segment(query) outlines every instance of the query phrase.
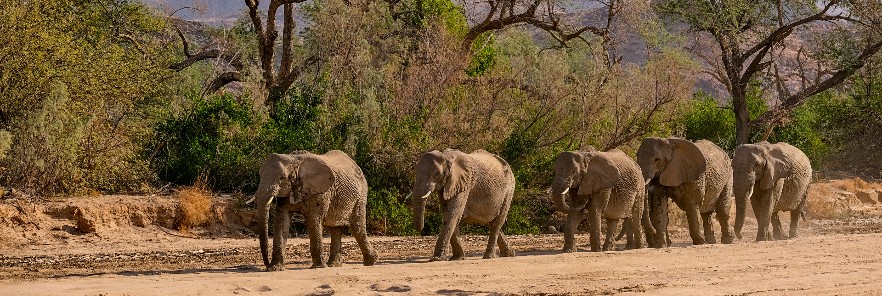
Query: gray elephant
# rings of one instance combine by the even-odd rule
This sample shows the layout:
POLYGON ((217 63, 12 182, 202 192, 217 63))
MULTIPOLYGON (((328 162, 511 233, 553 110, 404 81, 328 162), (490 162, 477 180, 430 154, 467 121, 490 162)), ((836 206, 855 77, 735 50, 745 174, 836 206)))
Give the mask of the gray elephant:
POLYGON ((642 141, 637 153, 637 160, 648 188, 649 198, 650 217, 657 234, 650 242, 650 247, 662 247, 669 246, 669 240, 667 236, 668 210, 668 198, 673 199, 679 208, 686 212, 692 244, 716 243, 711 217, 715 212, 722 231, 722 243, 732 243, 734 239, 728 222, 732 185, 732 171, 728 154, 710 141, 701 140, 694 142, 676 138, 647 138, 642 141), (703 221, 704 236, 700 230, 699 218, 703 221))
POLYGON ((367 239, 366 224, 366 206, 368 186, 364 176, 358 165, 342 151, 333 150, 319 156, 302 150, 288 154, 272 154, 265 161, 260 170, 260 183, 255 196, 257 212, 261 255, 268 271, 284 270, 284 250, 290 224, 292 211, 299 211, 305 216, 310 240, 310 254, 312 258, 312 268, 342 265, 341 236, 347 226, 360 247, 364 265, 369 266, 376 262, 377 254, 367 239), (268 227, 269 211, 274 198, 276 202, 275 221, 272 262, 268 256, 268 227), (324 227, 328 227, 331 237, 330 257, 326 265, 322 258, 322 236, 324 227))
POLYGON ((453 251, 450 260, 464 259, 464 253, 458 238, 458 225, 461 220, 469 223, 487 226, 489 230, 488 244, 484 254, 484 259, 496 257, 494 247, 498 244, 501 256, 510 257, 515 256, 515 251, 511 249, 502 231, 511 203, 515 188, 515 178, 507 162, 498 156, 479 149, 470 154, 449 149, 442 152, 436 151, 427 152, 421 155, 415 165, 416 179, 411 193, 413 197, 414 225, 418 231, 422 231, 424 225, 425 209, 427 198, 434 192, 439 192, 443 215, 443 226, 440 231, 431 261, 442 261, 447 259, 443 257, 449 241, 453 251))
POLYGON ((640 168, 634 160, 620 150, 615 149, 608 152, 598 152, 591 147, 585 151, 571 151, 563 152, 558 155, 554 165, 555 176, 551 191, 557 209, 567 214, 567 223, 564 229, 564 243, 563 252, 572 252, 576 250, 574 246, 574 232, 582 218, 582 210, 587 207, 590 233, 591 251, 601 251, 600 240, 601 217, 606 220, 605 240, 602 250, 607 251, 614 247, 614 238, 619 220, 630 219, 624 226, 623 231, 627 238, 626 249, 642 248, 641 224, 647 229, 647 233, 654 233, 645 212, 645 185, 640 168), (640 220, 644 223, 634 223, 640 220))
POLYGON ((771 144, 767 142, 737 146, 733 158, 734 182, 733 186, 736 203, 735 235, 740 238, 745 215, 747 200, 749 196, 757 220, 758 226, 756 241, 772 240, 768 235, 768 225, 771 218, 775 240, 784 239, 778 214, 779 211, 790 211, 791 220, 789 234, 790 238, 796 237, 799 218, 803 211, 812 174, 811 163, 807 156, 799 149, 786 143, 771 144))

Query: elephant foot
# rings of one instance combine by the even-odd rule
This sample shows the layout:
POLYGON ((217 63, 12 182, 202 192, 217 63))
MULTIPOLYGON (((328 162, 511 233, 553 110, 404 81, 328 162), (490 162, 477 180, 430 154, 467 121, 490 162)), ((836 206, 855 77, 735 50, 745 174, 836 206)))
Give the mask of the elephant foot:
POLYGON ((734 241, 733 237, 730 235, 723 235, 721 239, 721 242, 724 244, 732 244, 734 241))
POLYGON ((284 264, 272 264, 266 267, 266 271, 270 272, 277 271, 282 271, 286 268, 284 268, 284 264))
POLYGON ((514 250, 508 249, 510 250, 500 250, 500 254, 503 257, 514 257, 516 256, 516 252, 514 250))
POLYGON ((490 259, 497 258, 497 254, 494 252, 485 252, 483 259, 490 259))
POLYGON ((794 239, 792 238, 796 238, 798 237, 798 233, 794 230, 790 232, 789 238, 794 239))
POLYGON ((373 266, 376 262, 378 259, 377 252, 372 250, 368 255, 363 256, 363 265, 366 266, 373 266))
POLYGON ((434 256, 429 259, 430 262, 441 261, 447 261, 447 259, 443 257, 439 256, 434 256))
POLYGON ((573 247, 564 247, 561 252, 564 253, 571 253, 576 252, 576 249, 573 247))
POLYGON ((342 258, 339 258, 335 260, 330 260, 327 262, 327 266, 330 267, 338 267, 342 266, 343 261, 342 258))
POLYGON ((705 239, 705 243, 708 244, 717 244, 715 237, 706 237, 705 239))
POLYGON ((325 268, 328 266, 323 263, 313 263, 313 264, 310 268, 310 269, 325 268))
POLYGON ((465 260, 465 257, 462 255, 455 255, 453 256, 452 256, 447 260, 452 261, 465 260))

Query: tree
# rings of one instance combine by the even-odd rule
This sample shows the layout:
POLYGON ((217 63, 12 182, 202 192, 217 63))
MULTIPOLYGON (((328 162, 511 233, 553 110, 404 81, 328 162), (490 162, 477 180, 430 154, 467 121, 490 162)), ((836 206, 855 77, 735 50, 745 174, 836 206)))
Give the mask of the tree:
POLYGON ((729 1, 707 0, 664 0, 657 3, 656 8, 663 14, 686 23, 693 31, 709 35, 719 50, 708 61, 711 67, 710 74, 725 86, 731 96, 736 122, 736 144, 748 143, 752 128, 765 126, 769 128, 785 120, 791 110, 800 105, 809 97, 839 85, 862 66, 882 48, 882 39, 879 35, 882 30, 882 4, 872 0, 836 0, 818 1, 766 0, 737 0, 729 1), (756 80, 763 80, 778 90, 777 98, 780 104, 752 120, 749 116, 746 99, 747 90, 750 83, 756 80), (797 62, 799 66, 788 75, 780 73, 786 70, 786 59, 782 53, 789 44, 800 44, 796 39, 809 37, 813 31, 821 31, 825 33, 816 35, 817 42, 804 42, 797 51, 797 62), (812 68, 802 66, 814 61, 812 68))

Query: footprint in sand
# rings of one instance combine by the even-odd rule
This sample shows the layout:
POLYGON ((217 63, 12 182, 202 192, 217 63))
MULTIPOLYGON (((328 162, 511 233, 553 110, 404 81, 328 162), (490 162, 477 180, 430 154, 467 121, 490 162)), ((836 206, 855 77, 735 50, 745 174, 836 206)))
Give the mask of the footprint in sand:
POLYGON ((403 284, 396 284, 380 282, 381 283, 376 283, 370 286, 371 289, 378 292, 408 292, 412 290, 410 286, 403 284))

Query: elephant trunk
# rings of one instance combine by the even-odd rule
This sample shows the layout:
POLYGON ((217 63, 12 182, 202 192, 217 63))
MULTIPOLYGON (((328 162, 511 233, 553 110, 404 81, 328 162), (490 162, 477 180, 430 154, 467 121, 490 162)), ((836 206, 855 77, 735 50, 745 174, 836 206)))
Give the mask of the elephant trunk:
POLYGON ((265 266, 270 266, 270 260, 268 250, 268 234, 269 212, 275 191, 270 187, 260 186, 257 192, 256 201, 256 207, 258 219, 258 232, 261 255, 265 266))
POLYGON ((654 234, 650 243, 651 247, 660 248, 666 247, 668 219, 668 201, 666 196, 657 192, 650 195, 649 198, 648 210, 650 218, 650 223, 654 229, 654 234))
POLYGON ((269 206, 258 205, 257 214, 259 218, 258 227, 258 232, 260 244, 260 250, 263 261, 265 266, 269 266, 270 262, 268 254, 268 228, 269 210, 269 206))
POLYGON ((744 223, 746 212, 746 206, 748 198, 753 194, 753 182, 749 180, 745 180, 742 182, 736 182, 740 180, 735 180, 733 187, 733 191, 735 198, 736 213, 735 217, 734 230, 736 237, 740 239, 742 237, 741 232, 744 223))
POLYGON ((551 191, 555 205, 558 210, 562 212, 567 213, 571 210, 570 206, 567 204, 566 199, 570 189, 570 182, 562 180, 556 180, 553 184, 551 191))
POLYGON ((641 223, 647 236, 652 236, 656 234, 656 230, 651 221, 650 216, 650 206, 649 193, 644 191, 644 201, 643 214, 641 219, 641 223))
POLYGON ((411 195, 413 198, 412 204, 413 216, 413 224, 415 229, 420 233, 422 233, 424 227, 425 217, 425 212, 426 202, 428 197, 434 190, 434 185, 430 184, 420 191, 416 188, 412 191, 411 195))

